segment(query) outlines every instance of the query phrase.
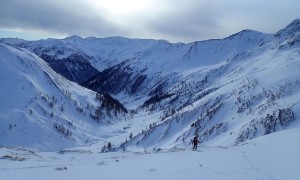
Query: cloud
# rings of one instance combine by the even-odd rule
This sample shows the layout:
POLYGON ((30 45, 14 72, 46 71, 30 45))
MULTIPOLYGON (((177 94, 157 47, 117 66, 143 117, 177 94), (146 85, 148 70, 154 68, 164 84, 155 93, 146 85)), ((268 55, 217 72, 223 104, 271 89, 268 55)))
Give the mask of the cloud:
POLYGON ((106 21, 94 11, 85 3, 81 1, 76 2, 75 4, 73 0, 46 0, 42 1, 38 0, 2 0, 1 4, 6 4, 0 7, 0 28, 7 29, 35 30, 45 31, 57 33, 70 34, 74 34, 87 35, 96 33, 105 35, 106 33, 114 30, 115 28, 112 23, 106 21))
POLYGON ((42 0, 2 0, 0 8, 0 29, 7 29, 29 31, 40 33, 45 32, 48 34, 72 35, 104 37, 111 36, 123 36, 135 38, 150 38, 165 39, 175 42, 181 41, 188 42, 216 38, 223 38, 244 29, 252 29, 268 33, 273 33, 282 28, 294 19, 300 17, 300 13, 297 0, 276 1, 270 0, 254 0, 250 1, 236 0, 227 1, 225 0, 188 0, 184 1, 180 0, 120 0, 113 0, 112 6, 103 7, 105 0, 42 0), (128 8, 128 11, 121 11, 121 8, 128 8), (140 7, 141 9, 134 9, 130 6, 140 7), (115 7, 115 11, 111 10, 115 7))
POLYGON ((213 35, 216 35, 217 31, 221 28, 216 17, 216 7, 213 2, 207 1, 209 2, 202 1, 198 3, 192 3, 192 1, 179 1, 177 0, 174 4, 178 5, 171 7, 166 11, 157 12, 155 18, 149 19, 147 23, 149 29, 153 30, 153 34, 161 34, 162 38, 165 36, 175 40, 177 36, 186 41, 192 41, 196 39, 204 39, 213 35))
POLYGON ((262 1, 256 0, 249 1, 237 0, 232 0, 228 1, 224 0, 189 0, 185 1, 175 0, 167 0, 170 6, 168 11, 157 12, 156 18, 152 22, 148 22, 149 29, 153 30, 154 34, 161 34, 161 37, 168 37, 168 39, 180 39, 187 42, 191 41, 225 37, 244 29, 251 29, 261 31, 267 33, 273 33, 284 27, 293 20, 300 17, 300 12, 298 9, 298 0, 275 1, 271 0, 266 0, 262 1))

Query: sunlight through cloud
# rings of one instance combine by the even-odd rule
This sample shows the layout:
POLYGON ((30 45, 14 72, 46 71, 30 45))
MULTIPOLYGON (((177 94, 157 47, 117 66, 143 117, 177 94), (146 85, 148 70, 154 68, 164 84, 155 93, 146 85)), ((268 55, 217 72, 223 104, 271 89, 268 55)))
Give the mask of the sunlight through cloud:
POLYGON ((123 15, 134 14, 140 12, 141 12, 147 8, 148 1, 134 0, 113 0, 105 1, 93 0, 89 0, 91 4, 97 8, 103 9, 112 14, 117 15, 123 15))

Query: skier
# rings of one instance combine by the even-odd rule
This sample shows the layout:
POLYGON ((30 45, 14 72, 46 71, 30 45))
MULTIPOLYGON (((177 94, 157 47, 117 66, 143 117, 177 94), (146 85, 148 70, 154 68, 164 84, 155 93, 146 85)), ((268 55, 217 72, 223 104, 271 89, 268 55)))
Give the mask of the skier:
POLYGON ((200 143, 201 142, 197 139, 198 135, 196 135, 192 141, 193 147, 193 151, 197 150, 197 146, 199 142, 200 143))

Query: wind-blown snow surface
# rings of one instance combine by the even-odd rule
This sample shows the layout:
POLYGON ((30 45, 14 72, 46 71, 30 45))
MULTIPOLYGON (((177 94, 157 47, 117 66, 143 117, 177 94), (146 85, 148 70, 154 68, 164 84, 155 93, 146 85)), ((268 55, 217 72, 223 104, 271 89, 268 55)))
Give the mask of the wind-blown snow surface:
POLYGON ((157 152, 150 152, 135 150, 131 152, 99 153, 99 149, 92 146, 76 149, 71 149, 59 152, 34 152, 22 149, 12 148, 0 148, 0 156, 5 157, 0 160, 0 175, 1 179, 42 179, 46 180, 59 179, 71 179, 76 180, 87 179, 91 180, 102 179, 125 179, 138 180, 169 179, 176 180, 189 179, 193 180, 200 179, 211 180, 220 179, 224 180, 241 179, 247 180, 260 179, 297 180, 300 176, 299 168, 300 156, 299 157, 300 146, 299 142, 300 132, 300 128, 296 128, 278 132, 252 140, 238 146, 231 147, 211 146, 201 146, 198 151, 183 148, 163 149, 157 152))

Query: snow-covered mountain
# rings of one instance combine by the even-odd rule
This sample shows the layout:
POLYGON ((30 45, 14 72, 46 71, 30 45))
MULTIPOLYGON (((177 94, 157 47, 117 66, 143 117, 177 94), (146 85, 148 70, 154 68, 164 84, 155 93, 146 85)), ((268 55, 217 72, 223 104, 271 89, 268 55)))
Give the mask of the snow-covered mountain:
POLYGON ((157 148, 174 146, 187 145, 194 134, 198 134, 202 141, 219 145, 234 145, 250 139, 290 127, 297 123, 300 96, 299 87, 299 45, 298 41, 299 29, 299 20, 296 20, 274 35, 269 35, 249 30, 245 30, 224 39, 203 41, 189 44, 171 44, 164 41, 159 41, 153 46, 137 56, 105 70, 98 75, 83 84, 85 86, 96 91, 116 94, 122 99, 124 95, 141 100, 136 111, 163 112, 155 122, 142 130, 130 141, 123 146, 137 145, 148 148, 157 148))
POLYGON ((31 147, 46 150, 51 150, 60 149, 66 147, 79 146, 101 140, 101 137, 108 135, 102 132, 103 125, 116 121, 125 119, 128 115, 126 109, 119 108, 116 100, 104 94, 98 94, 67 80, 53 71, 44 60, 33 53, 23 48, 18 48, 5 44, 0 43, 1 64, 0 69, 1 84, 2 84, 0 96, 1 101, 0 106, 0 144, 7 146, 20 146, 31 147))
POLYGON ((185 68, 185 61, 189 61, 188 66, 197 66, 211 64, 221 61, 228 56, 230 57, 236 53, 251 49, 268 37, 268 35, 258 32, 250 30, 245 30, 227 38, 218 40, 211 40, 200 42, 196 42, 188 44, 179 43, 173 44, 163 40, 139 39, 130 39, 121 37, 99 38, 94 38, 90 37, 84 39, 78 36, 73 36, 63 39, 50 39, 35 41, 26 41, 18 39, 1 39, 0 42, 7 43, 19 47, 25 48, 33 52, 48 62, 49 65, 58 73, 70 80, 80 83, 96 75, 99 71, 103 71, 107 69, 122 64, 127 60, 127 64, 140 63, 139 67, 155 70, 156 73, 166 69, 171 70, 181 68, 185 68))
MULTIPOLYGON (((31 60, 41 62, 43 58, 55 71, 68 78, 79 83, 92 91, 83 88, 74 83, 64 80, 67 84, 60 82, 50 81, 54 86, 39 87, 34 89, 35 93, 29 93, 34 99, 27 99, 21 102, 11 99, 17 105, 26 106, 21 110, 26 118, 35 121, 42 119, 49 121, 49 112, 51 118, 52 107, 45 108, 53 96, 58 105, 53 116, 70 122, 77 123, 74 129, 77 138, 74 142, 84 142, 84 136, 93 137, 98 140, 106 134, 108 138, 115 135, 119 138, 110 139, 116 145, 123 144, 118 148, 125 148, 136 146, 153 149, 188 146, 192 137, 197 133, 200 137, 201 141, 208 145, 235 145, 250 139, 299 125, 300 80, 299 76, 300 56, 299 44, 300 24, 298 19, 273 35, 250 30, 245 30, 223 39, 219 39, 193 42, 188 44, 180 43, 173 44, 163 40, 129 39, 120 37, 102 38, 83 38, 75 36, 60 40, 56 39, 51 39, 36 41, 28 41, 13 39, 1 39, 3 52, 9 51, 10 55, 3 59, 4 63, 9 59, 16 59, 14 53, 21 54, 20 57, 35 56, 31 60), (110 116, 105 112, 99 114, 106 114, 102 121, 111 122, 110 126, 99 125, 89 117, 100 120, 95 116, 100 102, 95 100, 96 96, 102 102, 102 106, 107 108, 102 111, 108 111, 112 108, 117 112, 110 116), (79 109, 79 112, 66 113, 59 110, 62 103, 69 104, 68 109, 79 109), (43 115, 44 111, 40 110, 38 118, 33 116, 37 110, 33 107, 42 104, 47 113, 43 115), (114 117, 121 119, 130 118, 126 121, 118 121, 114 117), (71 100, 68 100, 69 95, 63 92, 71 92, 71 100), (66 68, 58 69, 54 67, 62 67, 62 63, 66 68), (110 106, 105 102, 114 102, 110 106), (94 91, 101 93, 98 97, 94 91), (40 101, 44 96, 46 101, 40 101), (126 116, 127 108, 130 113, 126 116), (128 140, 129 134, 133 134, 128 140), (103 131, 98 133, 99 128, 103 131)), ((50 79, 63 79, 49 69, 50 79)), ((31 72, 25 72, 32 80, 36 77, 44 77, 31 72)), ((49 79, 39 79, 39 83, 25 80, 33 84, 45 84, 49 79)), ((48 67, 44 62, 42 67, 36 69, 48 67)), ((18 68, 13 73, 22 72, 18 68)), ((16 89, 12 86, 6 90, 16 89)), ((48 125, 51 131, 53 124, 48 125)), ((7 120, 6 126, 11 127, 7 120)))
POLYGON ((153 94, 163 86, 165 86, 166 81, 181 81, 175 78, 180 72, 193 70, 196 67, 204 67, 212 65, 212 66, 258 47, 262 43, 270 39, 271 35, 269 35, 249 30, 245 30, 224 39, 203 41, 186 44, 171 44, 165 41, 158 41, 149 48, 142 52, 138 53, 133 57, 128 59, 127 58, 118 64, 104 70, 88 81, 82 84, 85 86, 96 91, 103 91, 116 94, 122 92, 131 95, 138 93, 142 95, 147 94, 153 94))
POLYGON ((62 75, 69 80, 77 82, 81 82, 85 81, 100 72, 91 65, 90 61, 91 57, 78 48, 74 47, 68 40, 63 40, 51 39, 35 41, 27 41, 16 39, 2 39, 0 42, 2 42, 16 46, 16 47, 25 48, 34 53, 43 59, 51 66, 53 70, 62 75))

